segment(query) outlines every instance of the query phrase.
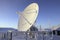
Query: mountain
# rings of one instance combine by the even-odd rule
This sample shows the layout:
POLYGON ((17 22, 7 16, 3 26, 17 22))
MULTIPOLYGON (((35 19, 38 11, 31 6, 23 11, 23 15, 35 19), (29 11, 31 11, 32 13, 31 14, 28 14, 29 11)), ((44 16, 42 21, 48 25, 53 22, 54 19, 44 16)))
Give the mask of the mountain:
POLYGON ((19 31, 17 29, 11 28, 0 28, 0 32, 4 32, 11 31, 19 31))

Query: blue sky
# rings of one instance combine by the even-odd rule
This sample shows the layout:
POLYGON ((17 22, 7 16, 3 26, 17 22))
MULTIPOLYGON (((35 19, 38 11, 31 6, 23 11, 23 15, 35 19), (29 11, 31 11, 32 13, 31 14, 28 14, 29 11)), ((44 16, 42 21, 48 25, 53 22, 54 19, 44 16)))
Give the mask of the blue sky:
POLYGON ((18 11, 23 11, 25 8, 26 7, 30 4, 34 2, 38 3, 39 7, 39 13, 38 17, 36 21, 36 25, 39 26, 41 25, 43 29, 44 28, 50 28, 48 27, 49 25, 52 26, 60 24, 60 0, 0 0, 0 28, 8 28, 6 27, 11 28, 17 28, 18 24, 18 14, 15 13, 18 11))

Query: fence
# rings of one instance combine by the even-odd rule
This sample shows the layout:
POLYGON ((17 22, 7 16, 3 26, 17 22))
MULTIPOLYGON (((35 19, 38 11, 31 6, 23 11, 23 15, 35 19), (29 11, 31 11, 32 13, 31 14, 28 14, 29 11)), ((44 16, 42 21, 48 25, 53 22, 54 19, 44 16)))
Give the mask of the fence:
POLYGON ((37 31, 29 32, 19 32, 15 31, 17 32, 0 32, 0 40, 59 40, 60 38, 60 36, 50 34, 47 32, 41 32, 37 31))

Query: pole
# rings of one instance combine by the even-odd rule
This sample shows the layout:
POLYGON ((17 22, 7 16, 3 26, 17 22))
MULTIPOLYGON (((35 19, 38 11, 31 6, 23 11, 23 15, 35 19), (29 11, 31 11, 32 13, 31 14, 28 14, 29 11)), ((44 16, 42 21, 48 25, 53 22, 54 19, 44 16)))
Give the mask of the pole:
POLYGON ((26 40, 27 40, 27 36, 27 32, 25 32, 26 36, 25 39, 26 37, 26 40))

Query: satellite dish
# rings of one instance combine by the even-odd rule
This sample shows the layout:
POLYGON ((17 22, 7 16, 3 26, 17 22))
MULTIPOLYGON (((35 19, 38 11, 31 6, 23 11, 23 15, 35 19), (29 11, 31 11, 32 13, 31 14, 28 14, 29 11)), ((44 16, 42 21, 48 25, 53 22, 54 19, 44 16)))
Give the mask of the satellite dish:
POLYGON ((27 31, 34 23, 35 22, 38 15, 39 8, 37 3, 33 3, 31 4, 25 8, 23 12, 17 12, 19 15, 18 28, 19 31, 27 31))

